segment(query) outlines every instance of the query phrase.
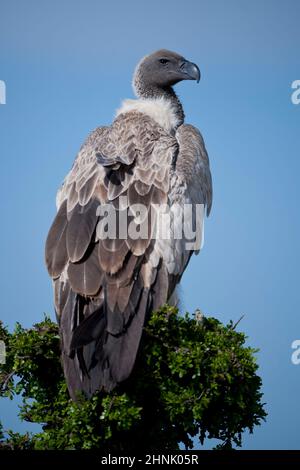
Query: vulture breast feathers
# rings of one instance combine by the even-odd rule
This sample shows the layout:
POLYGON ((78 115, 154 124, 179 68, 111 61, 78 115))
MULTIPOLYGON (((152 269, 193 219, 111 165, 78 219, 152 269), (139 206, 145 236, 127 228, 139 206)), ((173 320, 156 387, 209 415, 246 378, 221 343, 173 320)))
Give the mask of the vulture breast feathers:
MULTIPOLYGON (((98 390, 111 390, 130 375, 134 365, 145 321, 151 312, 170 300, 192 253, 201 247, 203 220, 203 207, 209 213, 211 205, 212 191, 208 158, 202 137, 197 129, 183 123, 183 110, 170 84, 168 92, 146 95, 152 85, 141 74, 142 65, 152 56, 147 56, 136 71, 136 90, 140 99, 125 101, 111 127, 99 127, 89 135, 57 195, 57 214, 50 229, 46 243, 46 264, 54 285, 55 307, 60 329, 64 371, 71 397, 75 399, 79 391, 89 397, 98 390), (174 235, 184 215, 192 229, 193 239, 182 230, 180 235, 174 235), (200 217, 196 218, 196 204, 200 204, 200 217), (182 208, 188 206, 187 215, 182 208)), ((171 54, 184 60, 180 55, 166 51, 157 51, 158 56, 171 54)))

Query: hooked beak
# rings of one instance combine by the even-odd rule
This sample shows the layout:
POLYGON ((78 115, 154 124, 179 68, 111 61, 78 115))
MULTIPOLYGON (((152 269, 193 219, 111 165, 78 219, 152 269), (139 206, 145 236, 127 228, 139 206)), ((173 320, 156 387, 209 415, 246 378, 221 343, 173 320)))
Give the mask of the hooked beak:
POLYGON ((185 77, 185 79, 190 80, 196 80, 198 84, 201 76, 200 71, 197 65, 193 63, 188 61, 183 61, 180 67, 180 68, 183 73, 184 73, 185 77))

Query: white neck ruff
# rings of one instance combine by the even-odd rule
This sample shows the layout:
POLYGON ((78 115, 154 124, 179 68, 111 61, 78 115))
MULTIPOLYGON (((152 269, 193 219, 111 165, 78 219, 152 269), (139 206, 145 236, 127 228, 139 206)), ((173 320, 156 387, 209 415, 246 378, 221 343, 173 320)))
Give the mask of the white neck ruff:
POLYGON ((123 113, 127 113, 133 111, 141 112, 149 116, 159 124, 163 128, 168 132, 172 132, 179 124, 179 120, 177 116, 174 107, 170 101, 164 97, 157 98, 153 98, 147 99, 142 98, 137 100, 128 99, 124 100, 120 108, 118 109, 116 114, 117 116, 123 113))

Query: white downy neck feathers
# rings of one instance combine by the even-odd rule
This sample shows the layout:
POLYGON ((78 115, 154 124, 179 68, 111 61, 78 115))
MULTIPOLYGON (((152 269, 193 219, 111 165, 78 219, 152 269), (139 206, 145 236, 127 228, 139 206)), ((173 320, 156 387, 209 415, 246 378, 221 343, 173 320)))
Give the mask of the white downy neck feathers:
POLYGON ((154 120, 163 128, 168 132, 171 132, 179 126, 179 120, 176 114, 174 107, 170 101, 164 97, 159 97, 157 98, 143 98, 135 100, 129 99, 124 100, 120 108, 118 109, 116 114, 117 116, 123 113, 127 113, 133 111, 137 111, 148 115, 154 120))

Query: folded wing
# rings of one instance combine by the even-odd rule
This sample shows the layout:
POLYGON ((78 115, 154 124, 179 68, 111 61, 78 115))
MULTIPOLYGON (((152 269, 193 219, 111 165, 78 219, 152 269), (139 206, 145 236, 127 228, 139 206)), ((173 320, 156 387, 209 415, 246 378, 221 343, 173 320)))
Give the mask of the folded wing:
MULTIPOLYGON (((75 399, 78 391, 90 396, 99 389, 111 390, 115 385, 128 377, 133 367, 147 313, 166 302, 174 289, 160 247, 152 237, 155 231, 157 216, 157 204, 167 204, 170 187, 170 169, 178 153, 178 142, 155 123, 151 118, 136 112, 119 115, 111 127, 100 128, 93 132, 81 149, 70 172, 67 177, 57 197, 58 211, 49 232, 46 244, 46 262, 48 270, 54 281, 55 305, 60 328, 64 369, 71 396, 75 399), (114 237, 104 237, 109 220, 107 214, 111 209, 115 216, 116 228, 114 237), (126 238, 119 231, 127 230, 126 238), (144 237, 135 236, 143 231, 144 237)), ((114 228, 109 226, 110 236, 114 228)))

